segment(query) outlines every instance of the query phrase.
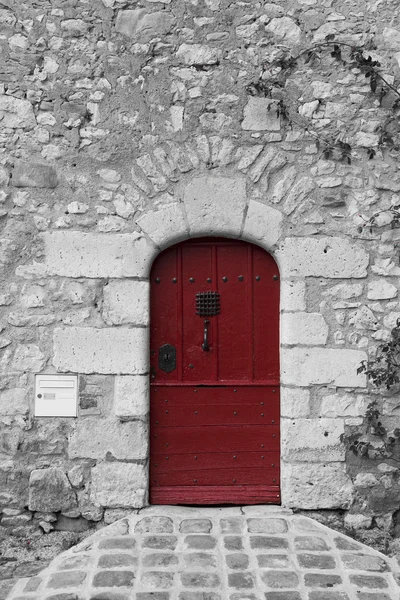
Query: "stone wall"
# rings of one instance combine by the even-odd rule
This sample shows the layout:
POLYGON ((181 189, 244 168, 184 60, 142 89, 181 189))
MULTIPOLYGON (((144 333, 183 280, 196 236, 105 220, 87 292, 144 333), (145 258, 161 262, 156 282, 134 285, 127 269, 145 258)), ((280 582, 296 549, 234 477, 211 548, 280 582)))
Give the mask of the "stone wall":
MULTIPOLYGON (((224 235, 254 242, 274 254, 282 277, 282 482, 283 504, 300 509, 342 509, 350 526, 378 523, 387 528, 400 503, 395 500, 399 470, 393 461, 358 462, 348 460, 342 435, 361 425, 372 395, 357 367, 389 334, 400 314, 396 242, 400 236, 384 212, 373 229, 358 228, 370 214, 400 202, 400 180, 397 151, 378 148, 380 124, 392 113, 371 94, 369 83, 359 69, 338 63, 328 51, 311 64, 301 60, 286 80, 285 91, 305 126, 289 128, 278 112, 278 89, 268 98, 257 92, 253 82, 275 80, 276 60, 289 51, 295 54, 332 34, 345 43, 361 45, 374 38, 377 48, 373 53, 389 76, 398 75, 400 55, 400 20, 392 0, 296 0, 274 3, 219 0, 48 0, 0 0, 0 270, 0 506, 2 531, 50 530, 57 523, 80 519, 109 522, 127 510, 147 503, 148 417, 148 278, 152 260, 162 248, 191 236, 224 235), (33 380, 37 372, 79 373, 79 413, 77 419, 33 418, 33 380), (309 121, 315 130, 350 142, 353 162, 326 159, 306 128, 309 121), (369 502, 370 488, 381 501, 369 502), (376 157, 369 161, 368 148, 376 150, 376 157)), ((397 398, 385 397, 385 417, 392 428, 398 425, 399 414, 397 398)))

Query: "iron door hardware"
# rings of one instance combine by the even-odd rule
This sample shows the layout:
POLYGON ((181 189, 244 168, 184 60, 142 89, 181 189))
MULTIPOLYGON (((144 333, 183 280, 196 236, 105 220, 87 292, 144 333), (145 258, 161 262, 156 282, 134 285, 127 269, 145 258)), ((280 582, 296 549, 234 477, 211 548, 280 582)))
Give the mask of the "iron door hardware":
POLYGON ((158 361, 160 370, 166 373, 170 373, 176 369, 176 349, 173 345, 169 344, 165 344, 159 348, 159 359, 158 361))
POLYGON ((202 347, 203 351, 209 351, 208 334, 208 326, 210 322, 209 320, 204 320, 204 340, 202 344, 202 347))

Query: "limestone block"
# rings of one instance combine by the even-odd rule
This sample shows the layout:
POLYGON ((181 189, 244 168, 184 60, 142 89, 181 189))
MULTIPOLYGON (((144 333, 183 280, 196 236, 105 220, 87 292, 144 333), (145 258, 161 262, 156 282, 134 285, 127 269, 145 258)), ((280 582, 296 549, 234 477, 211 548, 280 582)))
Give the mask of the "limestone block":
POLYGON ((241 125, 242 129, 248 131, 280 131, 280 119, 277 115, 276 107, 276 103, 272 100, 266 98, 249 96, 246 106, 244 108, 244 118, 241 125))
POLYGON ((58 275, 66 277, 75 277, 104 278, 139 277, 146 276, 154 254, 155 248, 142 236, 136 233, 122 234, 108 234, 84 233, 77 231, 58 231, 42 233, 45 243, 45 266, 49 275, 58 275))
POLYGON ((236 235, 241 229, 246 201, 245 179, 206 176, 194 178, 184 189, 184 200, 190 231, 193 234, 213 235, 218 234, 236 235))
POLYGON ((148 440, 147 426, 141 421, 120 422, 118 419, 110 420, 95 416, 89 416, 77 421, 75 431, 70 435, 68 453, 70 459, 79 458, 91 458, 101 460, 108 458, 123 460, 135 460, 147 458, 148 440))
POLYGON ((23 288, 20 300, 21 300, 21 304, 27 308, 34 308, 41 307, 45 305, 47 299, 47 295, 46 291, 43 287, 34 285, 28 285, 23 288))
POLYGON ((350 478, 346 473, 346 466, 342 463, 333 463, 325 464, 305 463, 291 464, 285 463, 283 470, 282 491, 283 506, 305 509, 323 509, 348 508, 352 500, 352 484, 350 478))
POLYGON ((378 281, 373 281, 368 284, 368 291, 367 295, 368 299, 374 300, 391 299, 396 297, 398 293, 397 287, 384 280, 376 280, 378 281))
POLYGON ((349 284, 345 283, 343 284, 339 284, 322 292, 322 296, 332 296, 341 300, 347 300, 358 297, 362 294, 363 290, 363 284, 349 284))
POLYGON ((15 389, 3 390, 0 393, 0 415, 9 415, 26 414, 29 409, 29 404, 27 396, 27 390, 23 388, 13 388, 15 389))
POLYGON ((139 464, 111 462, 97 464, 92 470, 91 487, 91 499, 97 505, 112 508, 140 508, 145 505, 147 482, 147 470, 145 466, 139 464))
POLYGON ((148 375, 143 376, 115 376, 114 409, 115 415, 122 419, 127 419, 142 416, 148 413, 149 409, 149 384, 148 375))
POLYGON ((266 32, 272 34, 280 43, 284 43, 289 46, 292 47, 296 46, 300 41, 301 37, 301 30, 291 18, 284 16, 283 17, 273 18, 268 24, 265 28, 266 32))
POLYGON ((282 221, 283 217, 279 211, 257 201, 251 200, 248 208, 242 236, 246 239, 262 243, 263 247, 272 247, 278 240, 281 234, 282 221))
POLYGON ((81 19, 67 19, 61 22, 61 28, 66 36, 71 37, 78 37, 83 36, 87 32, 90 24, 81 19))
POLYGON ((314 384, 331 384, 341 387, 366 387, 366 377, 356 372, 362 360, 366 360, 367 356, 364 352, 356 350, 317 348, 285 348, 282 353, 281 370, 283 384, 304 387, 314 384))
POLYGON ((312 346, 315 345, 324 345, 327 340, 329 331, 327 323, 321 314, 315 313, 297 312, 299 313, 283 313, 281 317, 281 342, 284 344, 293 345, 300 344, 312 346))
POLYGON ((30 163, 23 161, 17 161, 14 167, 12 175, 12 185, 16 187, 50 188, 52 189, 58 186, 58 179, 56 171, 53 167, 37 163, 30 163))
POLYGON ((109 325, 133 324, 140 325, 148 325, 149 319, 149 282, 130 280, 110 280, 108 284, 104 288, 104 297, 102 315, 105 322, 109 325))
POLYGON ((148 331, 144 328, 125 329, 117 328, 106 328, 102 329, 77 327, 55 328, 54 335, 54 356, 53 363, 57 370, 61 372, 116 374, 139 374, 148 371, 148 331))
POLYGON ((272 202, 277 203, 281 202, 281 201, 292 187, 297 175, 297 170, 295 166, 291 166, 286 168, 277 182, 273 188, 271 196, 270 194, 272 202))
POLYGON ((33 511, 48 512, 65 512, 77 507, 77 502, 75 494, 64 471, 58 468, 45 468, 47 469, 32 470, 29 481, 29 510, 33 511))
POLYGON ((373 473, 367 472, 360 472, 362 473, 357 473, 357 475, 354 482, 355 487, 364 488, 369 488, 374 487, 379 484, 378 480, 373 473))
POLYGON ((303 177, 292 186, 289 191, 284 201, 283 208, 284 212, 288 215, 292 214, 295 210, 311 193, 315 189, 316 185, 314 180, 308 177, 303 177))
POLYGON ((172 203, 160 206, 155 210, 145 213, 137 219, 137 223, 146 234, 159 246, 163 246, 171 242, 177 242, 187 238, 188 236, 187 226, 184 215, 183 206, 178 203, 172 203))
POLYGON ((309 419, 297 418, 294 420, 282 419, 281 426, 281 448, 283 460, 291 461, 332 462, 344 461, 346 450, 344 445, 340 441, 340 437, 344 432, 344 419, 333 419, 315 418, 309 419))
POLYGON ((391 50, 400 50, 400 30, 390 27, 385 27, 383 31, 382 36, 384 41, 385 47, 391 50))
POLYGON ((33 344, 26 344, 17 346, 11 365, 11 369, 16 371, 36 373, 41 372, 47 360, 45 356, 41 351, 39 347, 33 344))
POLYGON ((368 148, 374 147, 378 146, 380 140, 379 135, 371 133, 359 131, 354 136, 354 143, 356 146, 368 148))
POLYGON ((305 290, 305 281, 295 281, 285 280, 281 282, 281 309, 285 311, 302 311, 306 309, 305 290))
POLYGON ((185 43, 180 45, 176 53, 176 57, 182 60, 183 64, 190 66, 195 65, 211 65, 218 64, 222 58, 222 54, 221 50, 215 47, 198 44, 187 44, 185 43))
POLYGON ((4 95, 0 95, 0 114, 2 114, 1 125, 2 128, 18 128, 31 129, 36 126, 36 121, 31 103, 27 100, 17 98, 12 96, 4 95))
POLYGON ((357 278, 366 277, 369 258, 368 253, 361 247, 348 241, 347 239, 335 237, 315 238, 287 238, 280 246, 277 252, 280 260, 281 273, 284 277, 297 276, 309 276, 331 278, 357 278))
POLYGON ((136 43, 145 43, 149 41, 153 38, 162 36, 170 30, 174 21, 173 15, 165 11, 159 11, 150 13, 145 9, 135 9, 133 10, 120 10, 117 15, 116 23, 115 27, 117 32, 122 34, 130 38, 136 43))
POLYGON ((372 517, 360 514, 349 514, 351 513, 345 515, 344 519, 344 523, 346 528, 353 529, 369 529, 372 524, 372 517))
POLYGON ((348 394, 330 394, 323 397, 321 402, 320 415, 324 417, 334 418, 339 417, 353 417, 364 416, 367 407, 371 400, 368 396, 348 394))
POLYGON ((281 416, 291 418, 301 418, 308 417, 310 413, 310 394, 309 390, 298 388, 291 388, 282 386, 280 399, 281 403, 281 416))
POLYGON ((374 314, 367 306, 363 305, 354 312, 349 320, 349 324, 357 329, 362 330, 368 329, 366 330, 376 331, 378 328, 378 320, 374 314))

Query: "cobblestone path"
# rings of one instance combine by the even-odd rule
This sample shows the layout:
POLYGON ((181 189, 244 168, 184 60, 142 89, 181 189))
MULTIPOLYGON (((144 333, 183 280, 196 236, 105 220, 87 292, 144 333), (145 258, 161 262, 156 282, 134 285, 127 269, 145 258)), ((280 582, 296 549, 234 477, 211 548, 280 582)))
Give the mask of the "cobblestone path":
POLYGON ((102 530, 57 557, 48 568, 35 577, 18 580, 8 596, 8 600, 375 600, 400 600, 399 568, 396 562, 373 550, 308 518, 294 515, 289 511, 278 507, 206 508, 168 507, 153 506, 145 509, 102 530))

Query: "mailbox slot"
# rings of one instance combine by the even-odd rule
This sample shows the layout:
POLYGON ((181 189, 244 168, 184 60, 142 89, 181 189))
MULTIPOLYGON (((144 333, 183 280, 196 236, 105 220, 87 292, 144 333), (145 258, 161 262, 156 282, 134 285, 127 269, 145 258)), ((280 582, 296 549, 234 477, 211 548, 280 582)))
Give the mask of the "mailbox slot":
POLYGON ((77 417, 77 375, 35 375, 35 404, 34 415, 38 417, 77 417))

